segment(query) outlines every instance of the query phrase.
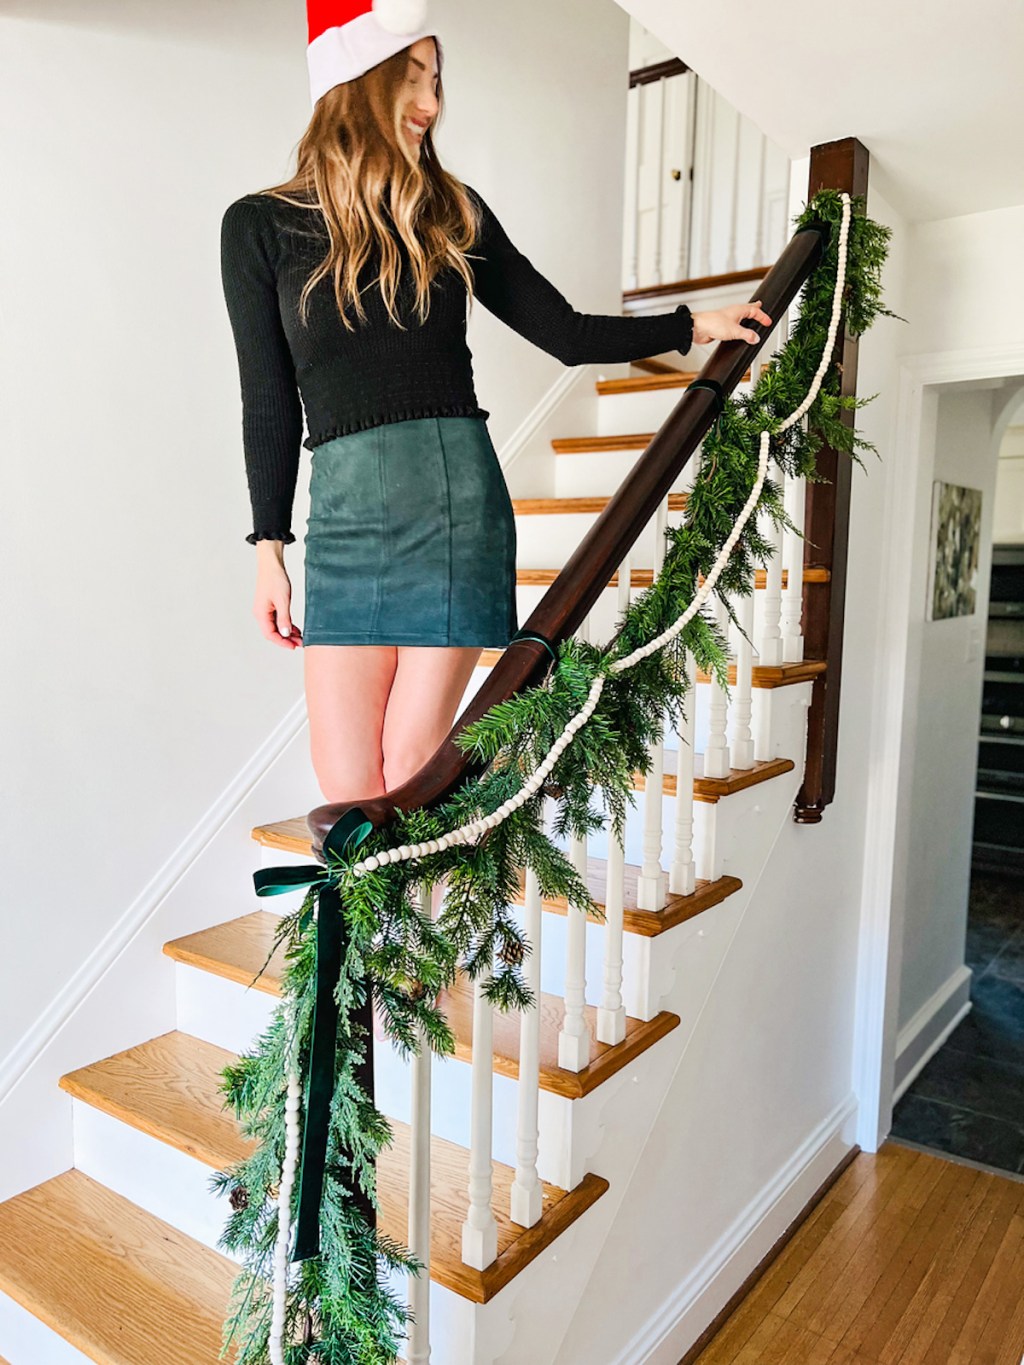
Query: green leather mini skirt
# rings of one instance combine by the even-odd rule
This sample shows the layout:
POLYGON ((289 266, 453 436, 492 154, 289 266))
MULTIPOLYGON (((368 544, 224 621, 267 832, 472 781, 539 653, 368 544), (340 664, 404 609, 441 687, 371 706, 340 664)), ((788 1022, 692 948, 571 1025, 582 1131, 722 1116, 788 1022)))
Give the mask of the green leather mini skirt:
POLYGON ((516 535, 513 506, 484 417, 440 416, 391 421, 314 446, 310 482, 310 511, 305 538, 305 612, 302 627, 304 645, 343 644, 504 647, 518 628, 516 601, 516 535))

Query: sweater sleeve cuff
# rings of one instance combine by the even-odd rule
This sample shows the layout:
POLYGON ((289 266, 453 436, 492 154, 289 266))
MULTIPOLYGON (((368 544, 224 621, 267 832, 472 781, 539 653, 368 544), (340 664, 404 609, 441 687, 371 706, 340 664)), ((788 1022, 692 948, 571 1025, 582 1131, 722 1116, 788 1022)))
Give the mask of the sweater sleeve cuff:
POLYGON ((693 316, 689 307, 682 303, 676 306, 675 313, 679 319, 682 333, 677 348, 682 354, 686 354, 691 348, 693 343, 693 316))
POLYGON ((244 537, 247 543, 254 544, 261 540, 279 540, 286 544, 294 543, 296 536, 289 530, 257 530, 244 537))

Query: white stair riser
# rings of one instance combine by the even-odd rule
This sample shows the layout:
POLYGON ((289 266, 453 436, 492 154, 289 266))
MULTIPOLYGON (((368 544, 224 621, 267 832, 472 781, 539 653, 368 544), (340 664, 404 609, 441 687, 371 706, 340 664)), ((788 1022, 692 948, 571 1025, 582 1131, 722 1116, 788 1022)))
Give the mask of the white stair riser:
MULTIPOLYGON (((217 1197, 209 1188, 211 1167, 77 1099, 73 1102, 77 1168, 202 1244, 227 1255, 217 1243, 231 1212, 226 1198, 217 1197)), ((435 1358, 453 1361, 453 1365, 476 1365, 460 1343, 472 1337, 471 1318, 482 1309, 432 1282, 430 1310, 435 1358)), ((63 1365, 63 1355, 14 1356, 14 1360, 50 1365, 63 1365)), ((396 1275, 393 1282, 397 1292, 404 1292, 404 1277, 396 1275)), ((76 1354, 66 1357, 69 1362, 87 1359, 76 1354)))
MULTIPOLYGON (((601 496, 612 496, 644 453, 643 449, 607 450, 573 453, 559 453, 554 456, 554 495, 558 497, 601 496)), ((670 487, 672 492, 685 492, 688 471, 683 469, 670 487)))
POLYGON ((17 1365, 90 1365, 91 1357, 85 1355, 14 1300, 0 1292, 0 1355, 17 1365))
MULTIPOLYGON (((524 569, 535 568, 559 569, 564 566, 599 516, 597 512, 522 513, 516 516, 517 566, 524 569)), ((644 528, 631 550, 631 561, 634 568, 653 567, 656 532, 653 522, 644 528)), ((684 514, 683 509, 673 509, 668 512, 668 524, 681 525, 684 514)))
MULTIPOLYGON (((270 1021, 277 998, 181 963, 176 965, 179 1030, 237 1053, 248 1050, 270 1021)), ((450 1141, 468 1147, 470 1138, 471 1067, 453 1056, 442 1060, 435 1054, 431 1075, 433 1132, 450 1141)), ((408 1125, 411 1120, 411 1069, 390 1043, 375 1040, 375 1101, 383 1114, 408 1125)), ((494 1075, 494 1159, 515 1166, 518 1093, 517 1083, 506 1076, 494 1075)), ((542 1177, 559 1185, 562 1168, 541 1170, 542 1177)), ((558 1105, 571 1106, 571 1101, 559 1096, 552 1096, 558 1105)), ((559 1119, 562 1128, 568 1120, 559 1119)))
MULTIPOLYGON (((684 387, 666 389, 642 390, 634 392, 599 394, 596 401, 596 434, 603 436, 656 432, 668 418, 686 391, 684 387)), ((700 368, 701 360, 679 357, 676 362, 679 367, 695 373, 700 368)), ((736 395, 749 392, 751 387, 749 382, 737 386, 736 395)), ((557 461, 563 457, 553 456, 557 461)))

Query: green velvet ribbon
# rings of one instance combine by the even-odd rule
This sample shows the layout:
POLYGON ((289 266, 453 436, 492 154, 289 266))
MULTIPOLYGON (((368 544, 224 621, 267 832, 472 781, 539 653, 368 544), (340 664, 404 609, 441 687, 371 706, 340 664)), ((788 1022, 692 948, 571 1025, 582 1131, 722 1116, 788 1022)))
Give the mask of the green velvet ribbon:
MULTIPOLYGON (((302 887, 317 887, 316 984, 304 1108, 303 1142, 300 1163, 295 1245, 291 1260, 300 1261, 319 1254, 320 1215, 334 1086, 339 1008, 335 995, 347 941, 347 930, 338 889, 330 880, 329 868, 318 863, 257 869, 253 874, 256 894, 262 897, 286 893, 302 887)), ((351 807, 332 827, 323 841, 324 852, 345 857, 367 837, 374 827, 359 807, 351 807)), ((373 1066, 372 993, 366 981, 363 1002, 355 1016, 365 1029, 364 1054, 357 1078, 372 1104, 374 1100, 373 1066)), ((348 1185, 349 1193, 372 1229, 376 1226, 376 1209, 354 1178, 348 1185)), ((313 910, 308 908, 299 923, 304 931, 313 910)))

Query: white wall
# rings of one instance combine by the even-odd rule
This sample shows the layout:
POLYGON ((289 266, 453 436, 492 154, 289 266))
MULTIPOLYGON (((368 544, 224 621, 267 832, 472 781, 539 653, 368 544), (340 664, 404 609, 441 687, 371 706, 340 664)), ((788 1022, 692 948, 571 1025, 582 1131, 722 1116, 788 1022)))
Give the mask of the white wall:
POLYGON ((896 886, 904 907, 904 948, 898 1025, 903 1028, 963 964, 964 956, 985 632, 990 571, 996 459, 993 441, 993 390, 973 388, 961 393, 954 388, 928 395, 933 414, 934 456, 919 485, 913 541, 912 615, 908 630, 902 785, 903 826, 896 886), (932 481, 936 480, 982 489, 982 520, 976 610, 972 615, 936 620, 927 620, 932 481))
POLYGON ((1012 542, 1017 543, 1024 541, 1024 425, 1018 424, 1009 427, 1004 436, 999 450, 999 462, 996 480, 993 538, 996 543, 1012 542))
MULTIPOLYGON (((0 1092, 32 1058, 24 1039, 59 997, 65 1013, 77 999, 74 973, 119 925, 142 922, 178 873, 163 866, 213 807, 247 857, 251 813, 223 795, 301 696, 301 658, 264 643, 250 615, 254 562, 241 450, 237 368, 219 283, 219 216, 232 198, 283 177, 309 114, 305 64, 305 9, 299 0, 252 0, 243 15, 189 0, 161 9, 138 0, 84 6, 35 0, 6 7, 0 22, 0 179, 8 187, 0 234, 0 354, 7 628, 1 702, 3 717, 4 950, 0 966, 0 1092)), ((536 0, 493 12, 432 0, 445 40, 448 113, 438 138, 447 166, 481 189, 516 242, 581 310, 618 312, 627 18, 611 0, 569 0, 554 10, 536 0)), ((470 324, 478 394, 498 446, 563 370, 560 364, 513 334, 480 307, 470 324)), ((289 553, 296 589, 309 473, 304 452, 296 508, 297 543, 289 553)), ((251 886, 240 885, 238 906, 210 899, 210 922, 250 908, 251 886)), ((300 813, 270 803, 258 818, 272 820, 300 813)), ((310 770, 307 808, 322 800, 310 770)))

